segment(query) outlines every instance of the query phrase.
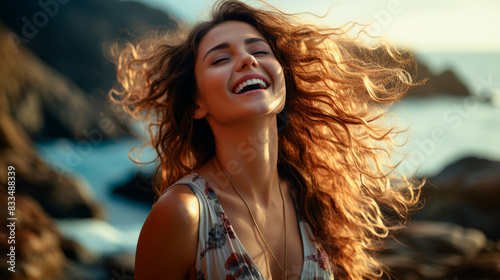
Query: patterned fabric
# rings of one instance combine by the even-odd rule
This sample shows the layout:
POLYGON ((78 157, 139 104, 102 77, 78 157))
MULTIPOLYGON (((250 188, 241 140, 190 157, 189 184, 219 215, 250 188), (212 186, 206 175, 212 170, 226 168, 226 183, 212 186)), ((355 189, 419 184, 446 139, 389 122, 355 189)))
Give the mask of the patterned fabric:
MULTIPOLYGON (((265 280, 262 274, 250 257, 235 233, 214 191, 209 185, 199 174, 191 173, 172 185, 187 184, 199 200, 200 210, 199 239, 196 266, 195 264, 197 280, 225 279, 230 280, 265 280)), ((311 232, 307 224, 301 220, 297 213, 303 246, 304 260, 300 280, 319 279, 328 280, 333 279, 333 274, 327 254, 315 243, 308 238, 311 232)), ((298 276, 300 269, 288 268, 288 276, 298 276)))

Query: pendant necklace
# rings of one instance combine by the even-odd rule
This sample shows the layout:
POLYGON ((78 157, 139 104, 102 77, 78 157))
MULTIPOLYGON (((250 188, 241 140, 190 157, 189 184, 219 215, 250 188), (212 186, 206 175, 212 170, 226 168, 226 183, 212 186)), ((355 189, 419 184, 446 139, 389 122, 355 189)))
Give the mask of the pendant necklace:
POLYGON ((287 255, 286 236, 287 238, 286 229, 286 218, 285 203, 283 195, 279 177, 278 180, 278 185, 282 201, 283 209, 284 229, 284 269, 278 261, 275 255, 268 244, 261 231, 256 221, 252 211, 248 204, 239 191, 233 183, 226 173, 222 168, 220 163, 216 156, 214 160, 214 166, 217 161, 218 168, 225 176, 237 193, 241 199, 245 204, 249 212, 252 219, 254 225, 263 241, 276 262, 286 280, 287 255))

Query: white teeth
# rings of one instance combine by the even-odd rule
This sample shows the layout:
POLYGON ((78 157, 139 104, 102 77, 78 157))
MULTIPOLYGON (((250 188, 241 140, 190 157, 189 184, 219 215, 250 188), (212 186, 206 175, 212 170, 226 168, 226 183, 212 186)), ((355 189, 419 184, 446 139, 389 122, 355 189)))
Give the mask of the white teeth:
POLYGON ((265 82, 261 79, 250 79, 241 83, 236 87, 235 94, 237 94, 241 92, 243 88, 249 85, 260 84, 263 88, 267 88, 267 86, 265 82))

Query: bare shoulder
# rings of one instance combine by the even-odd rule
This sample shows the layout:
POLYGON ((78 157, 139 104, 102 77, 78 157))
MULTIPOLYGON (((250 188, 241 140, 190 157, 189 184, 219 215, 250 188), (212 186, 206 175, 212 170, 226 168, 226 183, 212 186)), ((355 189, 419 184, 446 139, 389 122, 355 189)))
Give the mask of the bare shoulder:
POLYGON ((191 225, 195 224, 198 225, 199 219, 199 203, 197 198, 188 185, 176 185, 163 194, 154 205, 150 214, 160 217, 166 215, 170 217, 172 213, 179 214, 171 218, 177 218, 178 222, 184 222, 181 224, 191 225))
POLYGON ((195 195, 189 187, 185 185, 178 185, 171 188, 159 198, 153 207, 144 224, 139 237, 136 254, 135 275, 136 279, 185 279, 193 266, 195 266, 198 239, 199 225, 199 205, 198 200, 195 195))

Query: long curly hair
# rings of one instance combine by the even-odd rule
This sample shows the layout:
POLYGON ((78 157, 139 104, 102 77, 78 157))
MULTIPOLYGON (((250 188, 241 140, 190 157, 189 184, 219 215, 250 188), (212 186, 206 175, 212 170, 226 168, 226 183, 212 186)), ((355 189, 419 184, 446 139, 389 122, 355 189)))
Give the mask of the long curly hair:
POLYGON ((192 119, 195 110, 196 84, 194 70, 198 45, 203 37, 211 28, 225 21, 235 20, 251 24, 266 38, 283 69, 286 82, 286 113, 279 113, 278 120, 283 129, 279 130, 278 170, 281 177, 287 180, 297 198, 298 210, 309 225, 315 238, 330 257, 338 277, 350 279, 378 279, 385 269, 374 257, 381 244, 380 240, 404 224, 409 212, 418 202, 420 184, 395 171, 397 164, 392 164, 390 158, 394 151, 395 136, 403 131, 383 121, 388 106, 421 82, 414 81, 416 64, 412 56, 387 45, 372 47, 349 35, 349 27, 332 28, 303 23, 296 16, 283 13, 276 9, 257 9, 235 0, 217 1, 213 8, 210 20, 189 28, 179 26, 176 30, 143 38, 136 42, 114 47, 117 63, 117 84, 110 92, 111 98, 134 116, 148 121, 152 147, 156 148, 158 164, 155 179, 155 191, 159 196, 169 186, 215 155, 214 137, 207 121, 192 119))

